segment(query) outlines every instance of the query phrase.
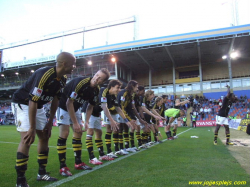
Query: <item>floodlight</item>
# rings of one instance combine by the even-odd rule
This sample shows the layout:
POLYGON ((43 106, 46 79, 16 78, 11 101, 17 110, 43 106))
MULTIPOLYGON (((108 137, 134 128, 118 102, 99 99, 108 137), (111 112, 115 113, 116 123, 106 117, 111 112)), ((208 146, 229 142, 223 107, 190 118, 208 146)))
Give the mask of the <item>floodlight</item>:
POLYGON ((116 62, 116 58, 113 56, 112 55, 111 62, 116 62))
POLYGON ((230 55, 231 58, 235 58, 238 57, 238 53, 236 52, 232 52, 230 55))

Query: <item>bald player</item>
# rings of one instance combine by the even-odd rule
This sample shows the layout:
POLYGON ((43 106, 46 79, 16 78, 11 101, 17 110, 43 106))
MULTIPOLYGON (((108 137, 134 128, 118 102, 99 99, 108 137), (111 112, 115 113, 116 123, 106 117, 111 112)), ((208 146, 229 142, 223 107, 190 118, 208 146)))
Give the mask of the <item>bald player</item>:
POLYGON ((21 139, 17 151, 16 163, 15 167, 17 174, 17 187, 28 187, 25 175, 29 158, 29 149, 35 139, 36 133, 39 139, 37 148, 38 152, 38 162, 39 166, 37 178, 38 181, 56 181, 57 179, 50 176, 46 171, 46 167, 48 159, 48 155, 49 151, 48 144, 51 132, 53 121, 58 105, 62 89, 66 84, 66 74, 71 74, 75 67, 76 61, 75 57, 71 54, 67 52, 62 52, 57 57, 56 62, 56 66, 52 67, 44 67, 36 70, 22 86, 14 93, 12 102, 12 108, 16 118, 17 131, 20 133, 21 139), (43 109, 43 105, 52 101, 49 120, 47 120, 45 113, 43 109))

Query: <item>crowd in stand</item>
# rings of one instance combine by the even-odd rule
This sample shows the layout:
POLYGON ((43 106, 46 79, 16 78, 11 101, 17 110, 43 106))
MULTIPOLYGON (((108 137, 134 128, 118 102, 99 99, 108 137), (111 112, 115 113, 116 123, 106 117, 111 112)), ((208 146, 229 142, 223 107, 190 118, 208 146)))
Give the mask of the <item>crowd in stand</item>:
POLYGON ((0 103, 0 125, 1 125, 10 124, 8 125, 14 124, 14 116, 12 112, 11 111, 11 103, 9 102, 2 102, 4 103, 0 103))
MULTIPOLYGON (((203 96, 198 96, 196 95, 191 104, 193 108, 193 110, 190 114, 190 115, 194 115, 196 116, 196 120, 215 120, 215 116, 221 107, 224 96, 221 96, 221 98, 215 99, 208 99, 203 96)), ((229 113, 229 118, 234 119, 245 119, 248 111, 249 111, 250 107, 250 99, 247 98, 247 96, 240 96, 237 102, 233 104, 229 113)))
MULTIPOLYGON (((181 106, 181 109, 185 111, 186 112, 189 107, 193 107, 193 111, 190 112, 190 117, 192 122, 192 115, 196 115, 196 120, 215 120, 215 116, 216 114, 219 110, 222 105, 223 97, 225 96, 221 96, 221 98, 215 99, 208 99, 204 96, 192 95, 188 96, 191 97, 191 102, 181 106)), ((246 95, 245 96, 241 96, 239 97, 237 102, 233 104, 232 109, 231 109, 229 114, 229 118, 234 119, 245 119, 249 110, 250 110, 250 99, 249 97, 248 99, 246 95)), ((11 111, 11 103, 9 102, 3 102, 1 103, 0 104, 0 125, 10 124, 14 124, 14 117, 11 111), (5 112, 8 111, 10 112, 5 112)), ((166 104, 165 102, 166 108, 171 108, 174 104, 174 99, 169 96, 170 99, 169 99, 166 104)))

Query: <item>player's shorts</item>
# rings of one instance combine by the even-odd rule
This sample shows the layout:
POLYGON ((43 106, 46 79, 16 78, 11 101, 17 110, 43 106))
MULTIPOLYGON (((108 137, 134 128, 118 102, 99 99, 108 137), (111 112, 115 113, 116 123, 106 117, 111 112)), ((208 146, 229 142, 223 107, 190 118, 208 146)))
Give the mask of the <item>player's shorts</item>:
POLYGON ((224 117, 223 117, 216 115, 216 124, 221 125, 229 125, 228 122, 228 118, 224 117))
POLYGON ((119 114, 117 116, 119 124, 120 123, 126 123, 126 122, 119 114))
MULTIPOLYGON (((110 114, 112 118, 115 122, 119 122, 118 118, 118 114, 110 114)), ((106 120, 105 124, 108 125, 110 125, 110 121, 106 115, 105 114, 106 120)), ((121 119, 122 119, 122 118, 121 117, 121 119)))
MULTIPOLYGON (((58 108, 57 113, 57 121, 58 125, 69 125, 73 124, 73 123, 70 117, 68 112, 60 108, 58 108)), ((79 124, 80 125, 82 125, 82 118, 80 110, 76 111, 78 112, 75 112, 76 117, 79 124)))
MULTIPOLYGON (((12 111, 15 117, 15 123, 17 127, 17 131, 22 132, 26 132, 30 129, 29 114, 29 106, 27 105, 12 103, 12 111)), ((36 118, 36 130, 43 130, 47 122, 47 119, 44 111, 42 107, 41 109, 37 109, 36 118)))
POLYGON ((101 131, 101 117, 96 117, 92 115, 91 114, 89 121, 89 128, 95 129, 93 128, 97 129, 100 129, 101 131))
POLYGON ((149 124, 147 125, 153 124, 152 119, 151 121, 151 116, 146 113, 144 113, 144 115, 145 121, 149 124))
MULTIPOLYGON (((177 125, 178 123, 178 119, 176 117, 174 120, 170 125, 177 125)), ((169 123, 169 121, 171 117, 166 117, 166 123, 162 124, 165 126, 167 126, 169 123)))

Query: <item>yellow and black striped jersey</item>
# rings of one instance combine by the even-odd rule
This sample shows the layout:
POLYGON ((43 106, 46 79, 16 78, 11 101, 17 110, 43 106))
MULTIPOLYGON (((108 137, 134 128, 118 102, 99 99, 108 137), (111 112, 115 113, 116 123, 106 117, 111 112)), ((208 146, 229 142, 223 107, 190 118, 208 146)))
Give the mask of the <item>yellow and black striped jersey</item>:
POLYGON ((108 88, 104 89, 103 88, 102 94, 100 99, 101 101, 101 103, 107 103, 107 106, 111 114, 117 114, 115 107, 118 107, 119 106, 118 103, 116 96, 114 95, 109 94, 109 92, 108 88))
POLYGON ((164 102, 161 106, 159 106, 155 103, 153 107, 153 109, 154 109, 158 110, 160 115, 163 117, 164 117, 164 111, 166 110, 164 102))
POLYGON ((127 108, 128 106, 132 101, 132 95, 130 95, 124 88, 123 90, 119 92, 117 98, 119 105, 121 108, 124 114, 128 120, 131 120, 131 117, 129 116, 127 111, 128 109, 130 110, 132 109, 127 108))
POLYGON ((116 108, 115 107, 119 106, 115 95, 113 95, 109 94, 108 88, 102 88, 100 89, 99 98, 99 103, 98 107, 94 107, 92 114, 92 115, 97 117, 99 116, 101 111, 103 110, 100 105, 102 104, 100 103, 107 103, 107 107, 111 114, 115 115, 116 114, 117 114, 116 108))
POLYGON ((73 104, 74 106, 75 111, 76 111, 82 106, 85 101, 87 101, 92 105, 96 105, 99 103, 98 100, 98 96, 100 88, 99 86, 95 87, 90 87, 90 82, 92 78, 90 77, 78 77, 73 79, 68 83, 67 83, 63 91, 61 99, 59 103, 59 107, 66 111, 67 111, 66 103, 68 98, 74 100, 73 104))
POLYGON ((45 104, 53 100, 53 99, 56 95, 60 100, 62 88, 64 88, 66 84, 66 76, 61 77, 61 80, 57 79, 56 67, 44 67, 35 71, 29 78, 13 95, 12 101, 15 103, 23 104, 28 105, 29 100, 30 100, 37 103, 38 104, 38 108, 42 108, 44 104, 45 104))
POLYGON ((155 104, 150 101, 147 101, 146 97, 144 96, 140 98, 142 99, 141 100, 142 106, 144 106, 149 110, 153 108, 154 105, 155 104))

